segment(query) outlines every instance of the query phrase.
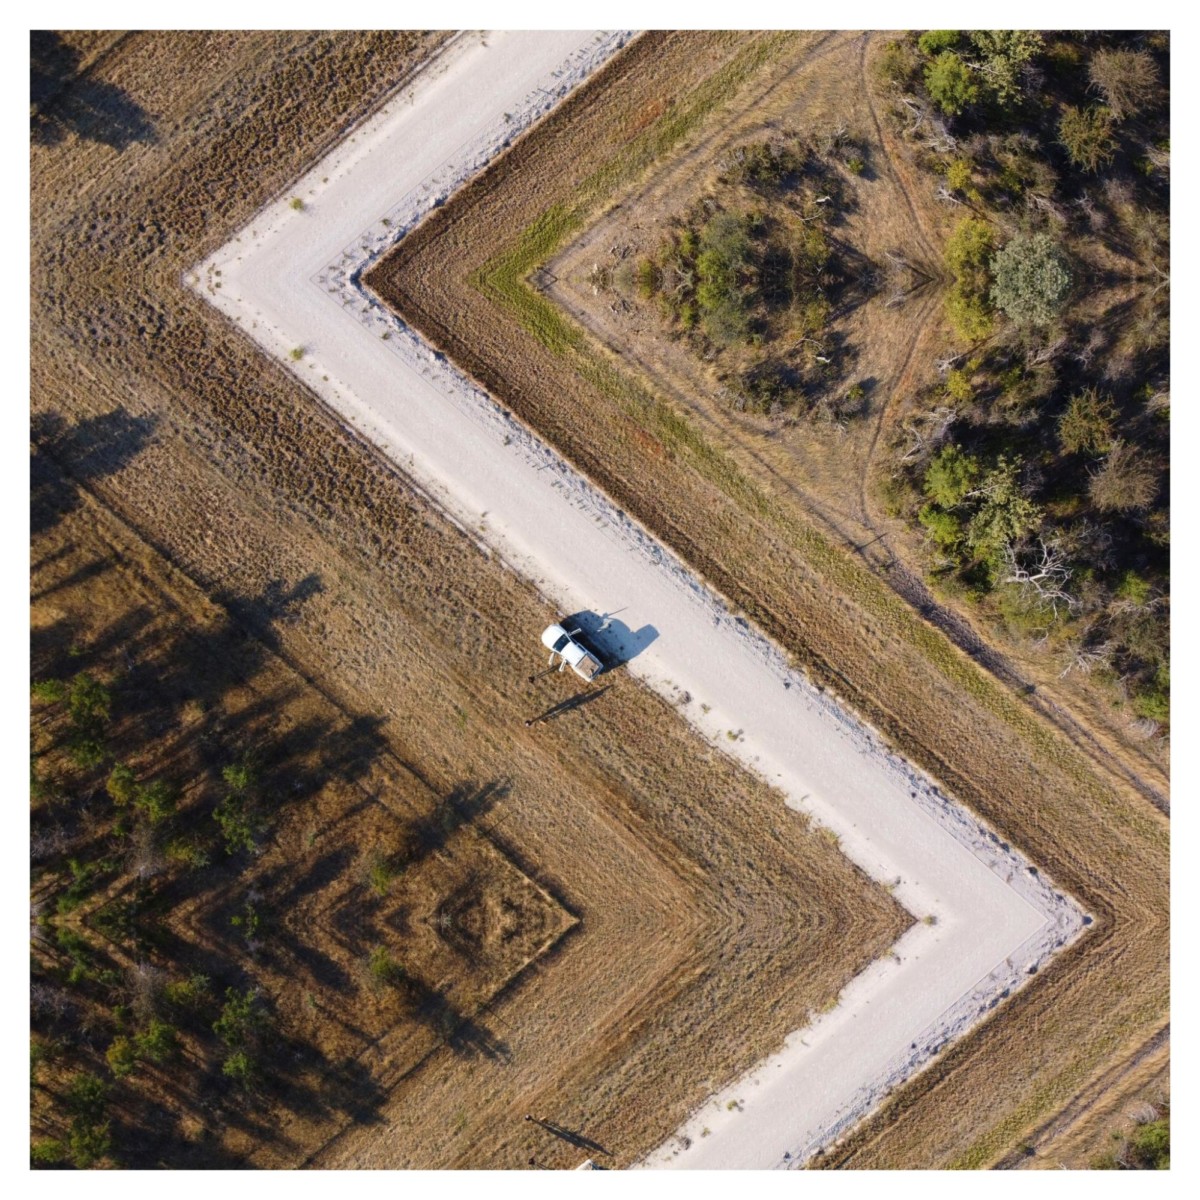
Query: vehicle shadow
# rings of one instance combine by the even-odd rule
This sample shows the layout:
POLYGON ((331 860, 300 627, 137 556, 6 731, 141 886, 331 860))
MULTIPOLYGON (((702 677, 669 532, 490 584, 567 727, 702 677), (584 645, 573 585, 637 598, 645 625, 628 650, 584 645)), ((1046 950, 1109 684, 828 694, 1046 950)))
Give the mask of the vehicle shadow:
POLYGON ((598 614, 588 609, 563 618, 560 623, 567 631, 579 630, 583 639, 597 654, 602 660, 606 669, 611 669, 631 661, 658 638, 658 631, 653 625, 645 625, 634 631, 625 623, 608 614, 598 614))

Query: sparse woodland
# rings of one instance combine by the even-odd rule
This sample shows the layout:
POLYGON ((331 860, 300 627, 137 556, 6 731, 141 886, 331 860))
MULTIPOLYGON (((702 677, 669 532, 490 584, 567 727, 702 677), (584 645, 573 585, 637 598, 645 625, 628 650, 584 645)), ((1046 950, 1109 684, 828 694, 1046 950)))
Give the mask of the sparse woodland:
POLYGON ((1148 736, 1169 720, 1169 243, 1168 40, 1165 34, 1043 34, 1023 32, 930 31, 894 42, 880 58, 878 79, 895 123, 955 221, 945 252, 947 342, 937 384, 910 406, 894 446, 887 496, 894 511, 920 523, 927 536, 930 571, 942 589, 964 593, 1017 634, 1060 658, 1062 672, 1083 672, 1130 702, 1148 736))

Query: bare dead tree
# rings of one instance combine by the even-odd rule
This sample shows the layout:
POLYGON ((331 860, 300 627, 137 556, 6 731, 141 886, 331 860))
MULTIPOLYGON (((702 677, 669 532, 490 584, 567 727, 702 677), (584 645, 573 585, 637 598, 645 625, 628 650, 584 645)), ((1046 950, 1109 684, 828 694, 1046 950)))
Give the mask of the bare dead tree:
POLYGON ((963 360, 966 356, 965 352, 954 355, 951 355, 935 361, 935 366, 940 374, 945 375, 959 362, 963 360))
POLYGON ((1021 561, 1021 554, 1011 543, 1005 546, 1003 552, 1004 573, 1001 582, 1017 585, 1050 605, 1056 616, 1061 605, 1071 610, 1079 601, 1065 590, 1071 575, 1064 551, 1059 543, 1052 538, 1049 542, 1039 537, 1033 561, 1026 563, 1021 561))
POLYGON ((1065 337, 1061 337, 1055 341, 1035 351, 1030 351, 1026 357, 1027 365, 1032 368, 1050 363, 1059 354, 1066 348, 1069 340, 1065 337))
POLYGON ((1074 672, 1087 676, 1094 670, 1109 665, 1114 647, 1113 643, 1108 641, 1095 645, 1089 646, 1081 639, 1068 647, 1066 664, 1058 677, 1063 678, 1074 672))
POLYGON ((948 406, 940 406, 914 418, 901 427, 911 440, 909 447, 901 456, 899 460, 901 464, 923 460, 931 456, 944 442, 957 415, 956 411, 948 406))

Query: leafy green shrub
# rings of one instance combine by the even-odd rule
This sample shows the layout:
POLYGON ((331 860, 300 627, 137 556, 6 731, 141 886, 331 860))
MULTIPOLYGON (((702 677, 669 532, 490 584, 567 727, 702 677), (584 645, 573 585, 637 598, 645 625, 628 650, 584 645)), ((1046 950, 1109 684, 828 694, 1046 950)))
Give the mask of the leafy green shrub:
POLYGON ((241 850, 252 852, 257 849, 257 839, 261 830, 256 805, 260 779, 258 764, 249 754, 223 768, 222 776, 227 788, 226 795, 214 809, 213 816, 224 836, 226 852, 231 855, 241 850))
POLYGON ((135 807, 143 814, 151 825, 156 825, 174 815, 176 808, 176 791, 167 781, 160 780, 138 788, 133 802, 135 807))
POLYGON ((30 1153, 31 1165, 35 1166, 48 1167, 58 1166, 65 1162, 68 1156, 68 1149, 61 1141, 54 1139, 41 1139, 31 1144, 30 1153))
POLYGON ((398 963, 384 946, 380 945, 373 948, 369 956, 367 965, 368 973, 372 980, 379 984, 390 984, 400 982, 406 978, 406 973, 402 965, 398 963))
POLYGON ((1038 234, 1014 237, 996 255, 992 263, 994 282, 991 289, 991 302, 1017 324, 1024 326, 1043 326, 1053 321, 1059 313, 1071 289, 1072 278, 1066 255, 1049 234, 1038 234))
POLYGON ((250 1088, 257 1080, 258 1070, 256 1060, 244 1050, 239 1050, 231 1053, 225 1057, 222 1066, 222 1074, 233 1081, 242 1088, 250 1088))
POLYGON ((947 512, 933 504, 927 504, 918 512, 918 520, 938 547, 944 551, 951 551, 961 539, 962 529, 960 521, 951 513, 947 512))
POLYGON ((246 1049, 269 1023, 269 1018, 261 1004, 256 989, 249 988, 241 992, 231 987, 226 989, 226 999, 220 1015, 213 1025, 213 1031, 226 1046, 234 1050, 246 1049))
POLYGON ((922 54, 933 57, 944 51, 953 49, 959 44, 961 36, 960 31, 940 30, 930 30, 923 33, 918 40, 918 47, 922 54))
POLYGON ((969 403, 974 397, 974 392, 968 372, 958 369, 952 369, 946 374, 945 387, 947 395, 957 403, 969 403))
POLYGON ((1005 547, 1020 542, 1039 525, 1042 514, 1040 508, 1022 492, 1019 483, 1020 460, 1001 456, 994 467, 986 473, 978 488, 981 499, 980 505, 967 524, 965 541, 977 558, 986 565, 993 575, 999 568, 1001 554, 1005 547))
POLYGON ((136 1067, 137 1059, 133 1044, 126 1036, 118 1036, 111 1044, 105 1054, 106 1061, 115 1078, 123 1078, 131 1074, 136 1067))
POLYGON ((931 98, 944 113, 953 116, 958 115, 978 101, 980 94, 979 84, 974 73, 958 54, 947 50, 942 52, 926 67, 925 74, 926 89, 931 98))
POLYGON ((195 835, 173 838, 164 846, 164 853, 169 862, 193 869, 201 869, 209 865, 210 859, 208 848, 204 841, 195 835))
POLYGON ((657 270, 652 259, 647 257, 640 260, 637 267, 637 293, 643 299, 650 299, 657 290, 657 270))
POLYGON ((970 40, 979 57, 979 73, 982 84, 991 99, 1001 107, 1010 108, 1018 104, 1023 94, 1024 68, 1043 50, 1044 40, 1040 33, 1027 30, 977 30, 970 33, 970 40))
POLYGON ((177 1057, 179 1050, 178 1037, 174 1027, 158 1019, 152 1019, 144 1030, 135 1036, 134 1043, 138 1057, 157 1065, 163 1065, 177 1057))
POLYGON ((196 973, 185 979, 167 982, 163 990, 163 995, 168 1002, 183 1009, 194 1010, 205 1004, 211 995, 210 979, 204 974, 196 973))
POLYGON ((946 296, 946 312, 958 337, 971 342, 980 340, 990 332, 992 323, 987 291, 991 282, 990 263, 994 246, 994 236, 989 222, 968 216, 958 224, 948 240, 945 253, 947 266, 956 279, 946 296))
POLYGON ((73 1076, 67 1088, 64 1100, 66 1110, 74 1116, 90 1120, 99 1120, 104 1116, 109 1094, 109 1087, 101 1078, 88 1072, 79 1072, 73 1076))
POLYGON ((1124 572, 1120 581, 1114 592, 1116 598, 1140 607, 1145 605, 1149 600, 1151 592, 1151 584, 1131 569, 1124 572))
POLYGON ((106 791, 109 796, 118 807, 123 807, 131 803, 136 793, 137 787, 136 776, 131 768, 123 764, 117 764, 111 771, 106 784, 106 791))
POLYGON ((987 221, 973 217, 966 217, 957 225, 947 242, 945 254, 947 265, 956 278, 980 282, 989 270, 994 244, 993 228, 987 221))
POLYGON ((109 1121, 93 1123, 78 1118, 72 1122, 68 1139, 68 1149, 72 1165, 81 1170, 89 1169, 110 1154, 112 1142, 109 1121))
POLYGON ((31 689, 32 697, 43 703, 55 703, 63 701, 67 695, 67 686, 65 681, 57 679, 49 679, 33 683, 31 689))
POLYGON ((918 74, 920 61, 915 49, 907 40, 900 38, 887 43, 878 56, 874 69, 876 79, 881 86, 906 90, 911 86, 918 74))

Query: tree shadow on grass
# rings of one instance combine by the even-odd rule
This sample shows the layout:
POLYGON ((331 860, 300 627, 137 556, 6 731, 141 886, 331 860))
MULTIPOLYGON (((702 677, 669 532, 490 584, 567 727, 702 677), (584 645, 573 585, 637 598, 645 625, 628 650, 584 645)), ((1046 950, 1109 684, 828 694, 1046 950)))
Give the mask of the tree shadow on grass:
POLYGON ((34 448, 30 469, 31 497, 31 537, 52 528, 62 516, 78 507, 80 487, 120 471, 146 447, 154 431, 155 419, 148 417, 136 417, 119 408, 100 416, 84 418, 70 424, 57 413, 37 414, 31 424, 31 439, 34 448))
POLYGON ((53 146, 63 142, 71 133, 122 151, 133 144, 157 142, 155 126, 147 113, 123 89, 95 77, 91 69, 81 72, 79 51, 65 43, 58 33, 33 29, 30 33, 30 80, 31 140, 36 145, 53 146))

